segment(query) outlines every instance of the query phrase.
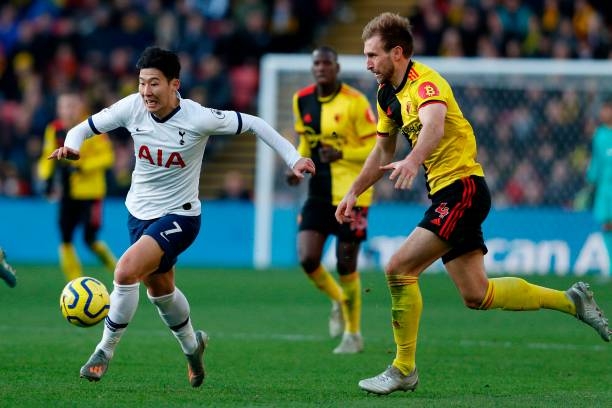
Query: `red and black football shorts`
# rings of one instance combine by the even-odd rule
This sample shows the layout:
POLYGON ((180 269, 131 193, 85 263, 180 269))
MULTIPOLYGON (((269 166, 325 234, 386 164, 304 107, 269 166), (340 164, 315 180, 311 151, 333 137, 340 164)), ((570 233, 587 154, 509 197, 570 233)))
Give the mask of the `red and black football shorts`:
POLYGON ((367 239, 367 221, 368 207, 353 207, 353 222, 340 224, 335 217, 335 212, 337 207, 329 203, 320 201, 313 199, 307 199, 303 206, 298 222, 299 226, 299 231, 310 230, 314 230, 326 235, 335 235, 339 241, 348 242, 360 242, 367 239))
POLYGON ((452 249, 442 257, 442 262, 446 263, 464 254, 480 248, 485 255, 488 251, 483 238, 482 224, 488 214, 491 207, 491 196, 484 177, 476 176, 470 176, 456 181, 431 196, 432 204, 427 210, 418 226, 429 230, 451 245, 452 249))

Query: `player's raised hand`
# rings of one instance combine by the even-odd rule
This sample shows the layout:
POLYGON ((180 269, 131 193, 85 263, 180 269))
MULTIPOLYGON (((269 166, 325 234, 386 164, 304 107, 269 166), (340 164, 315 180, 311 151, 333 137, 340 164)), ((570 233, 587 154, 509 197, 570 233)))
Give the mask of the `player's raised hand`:
POLYGON ((303 179, 306 173, 315 175, 316 171, 314 163, 310 158, 306 158, 302 157, 297 161, 292 170, 294 175, 299 179, 303 179))
POLYGON ((335 217, 337 221, 341 224, 353 221, 353 208, 357 200, 357 196, 349 191, 344 197, 337 207, 335 213, 335 217))
POLYGON ((48 159, 54 159, 59 160, 63 159, 72 160, 77 160, 81 157, 79 151, 63 146, 58 148, 52 152, 48 159))

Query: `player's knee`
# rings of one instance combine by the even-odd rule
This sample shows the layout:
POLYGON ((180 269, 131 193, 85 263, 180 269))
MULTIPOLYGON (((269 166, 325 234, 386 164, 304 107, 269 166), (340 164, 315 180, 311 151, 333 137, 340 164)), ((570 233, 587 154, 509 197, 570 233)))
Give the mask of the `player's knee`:
POLYGON ((336 266, 337 270, 340 275, 347 275, 352 273, 357 270, 356 269, 356 264, 354 261, 350 260, 351 261, 339 261, 336 266))
POLYGON ((115 268, 114 273, 113 279, 115 283, 122 284, 131 284, 135 283, 139 281, 138 275, 133 272, 134 268, 130 268, 126 262, 123 262, 121 258, 117 263, 115 268))
POLYGON ((306 273, 311 273, 315 271, 318 267, 320 263, 320 261, 318 258, 309 256, 304 256, 300 258, 300 263, 303 269, 306 273))
POLYGON ((385 266, 385 273, 387 276, 392 275, 397 275, 401 273, 401 265, 396 256, 394 254, 389 260, 385 266))

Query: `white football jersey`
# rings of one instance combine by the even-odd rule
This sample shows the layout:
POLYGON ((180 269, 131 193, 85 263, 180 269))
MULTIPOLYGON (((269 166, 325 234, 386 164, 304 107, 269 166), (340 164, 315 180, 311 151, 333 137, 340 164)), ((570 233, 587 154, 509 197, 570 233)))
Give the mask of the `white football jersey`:
MULTIPOLYGON (((245 131, 243 119, 252 119, 253 117, 232 111, 222 111, 204 107, 190 99, 180 99, 179 107, 161 121, 145 109, 141 95, 136 93, 126 97, 90 117, 87 121, 92 132, 96 134, 105 133, 119 127, 125 127, 131 134, 134 142, 135 168, 132 175, 131 186, 126 199, 126 205, 130 213, 137 218, 145 220, 157 218, 167 214, 192 215, 199 215, 201 211, 199 196, 199 180, 206 143, 210 135, 236 135, 245 131)), ((288 146, 280 144, 280 152, 291 167, 297 159, 295 153, 286 150, 288 146)), ((68 147, 73 140, 69 134, 66 141, 68 147)), ((278 140, 274 140, 275 144, 279 147, 278 140)))

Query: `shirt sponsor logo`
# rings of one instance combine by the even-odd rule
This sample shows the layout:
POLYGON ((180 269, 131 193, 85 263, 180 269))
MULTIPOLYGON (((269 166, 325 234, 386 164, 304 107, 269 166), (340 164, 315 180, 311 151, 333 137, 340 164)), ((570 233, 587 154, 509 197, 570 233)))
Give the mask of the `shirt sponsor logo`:
POLYGON ((173 166, 177 166, 183 169, 186 165, 180 153, 178 152, 165 152, 161 149, 152 149, 145 145, 143 145, 139 148, 138 155, 138 159, 148 162, 152 165, 169 168, 173 166))

